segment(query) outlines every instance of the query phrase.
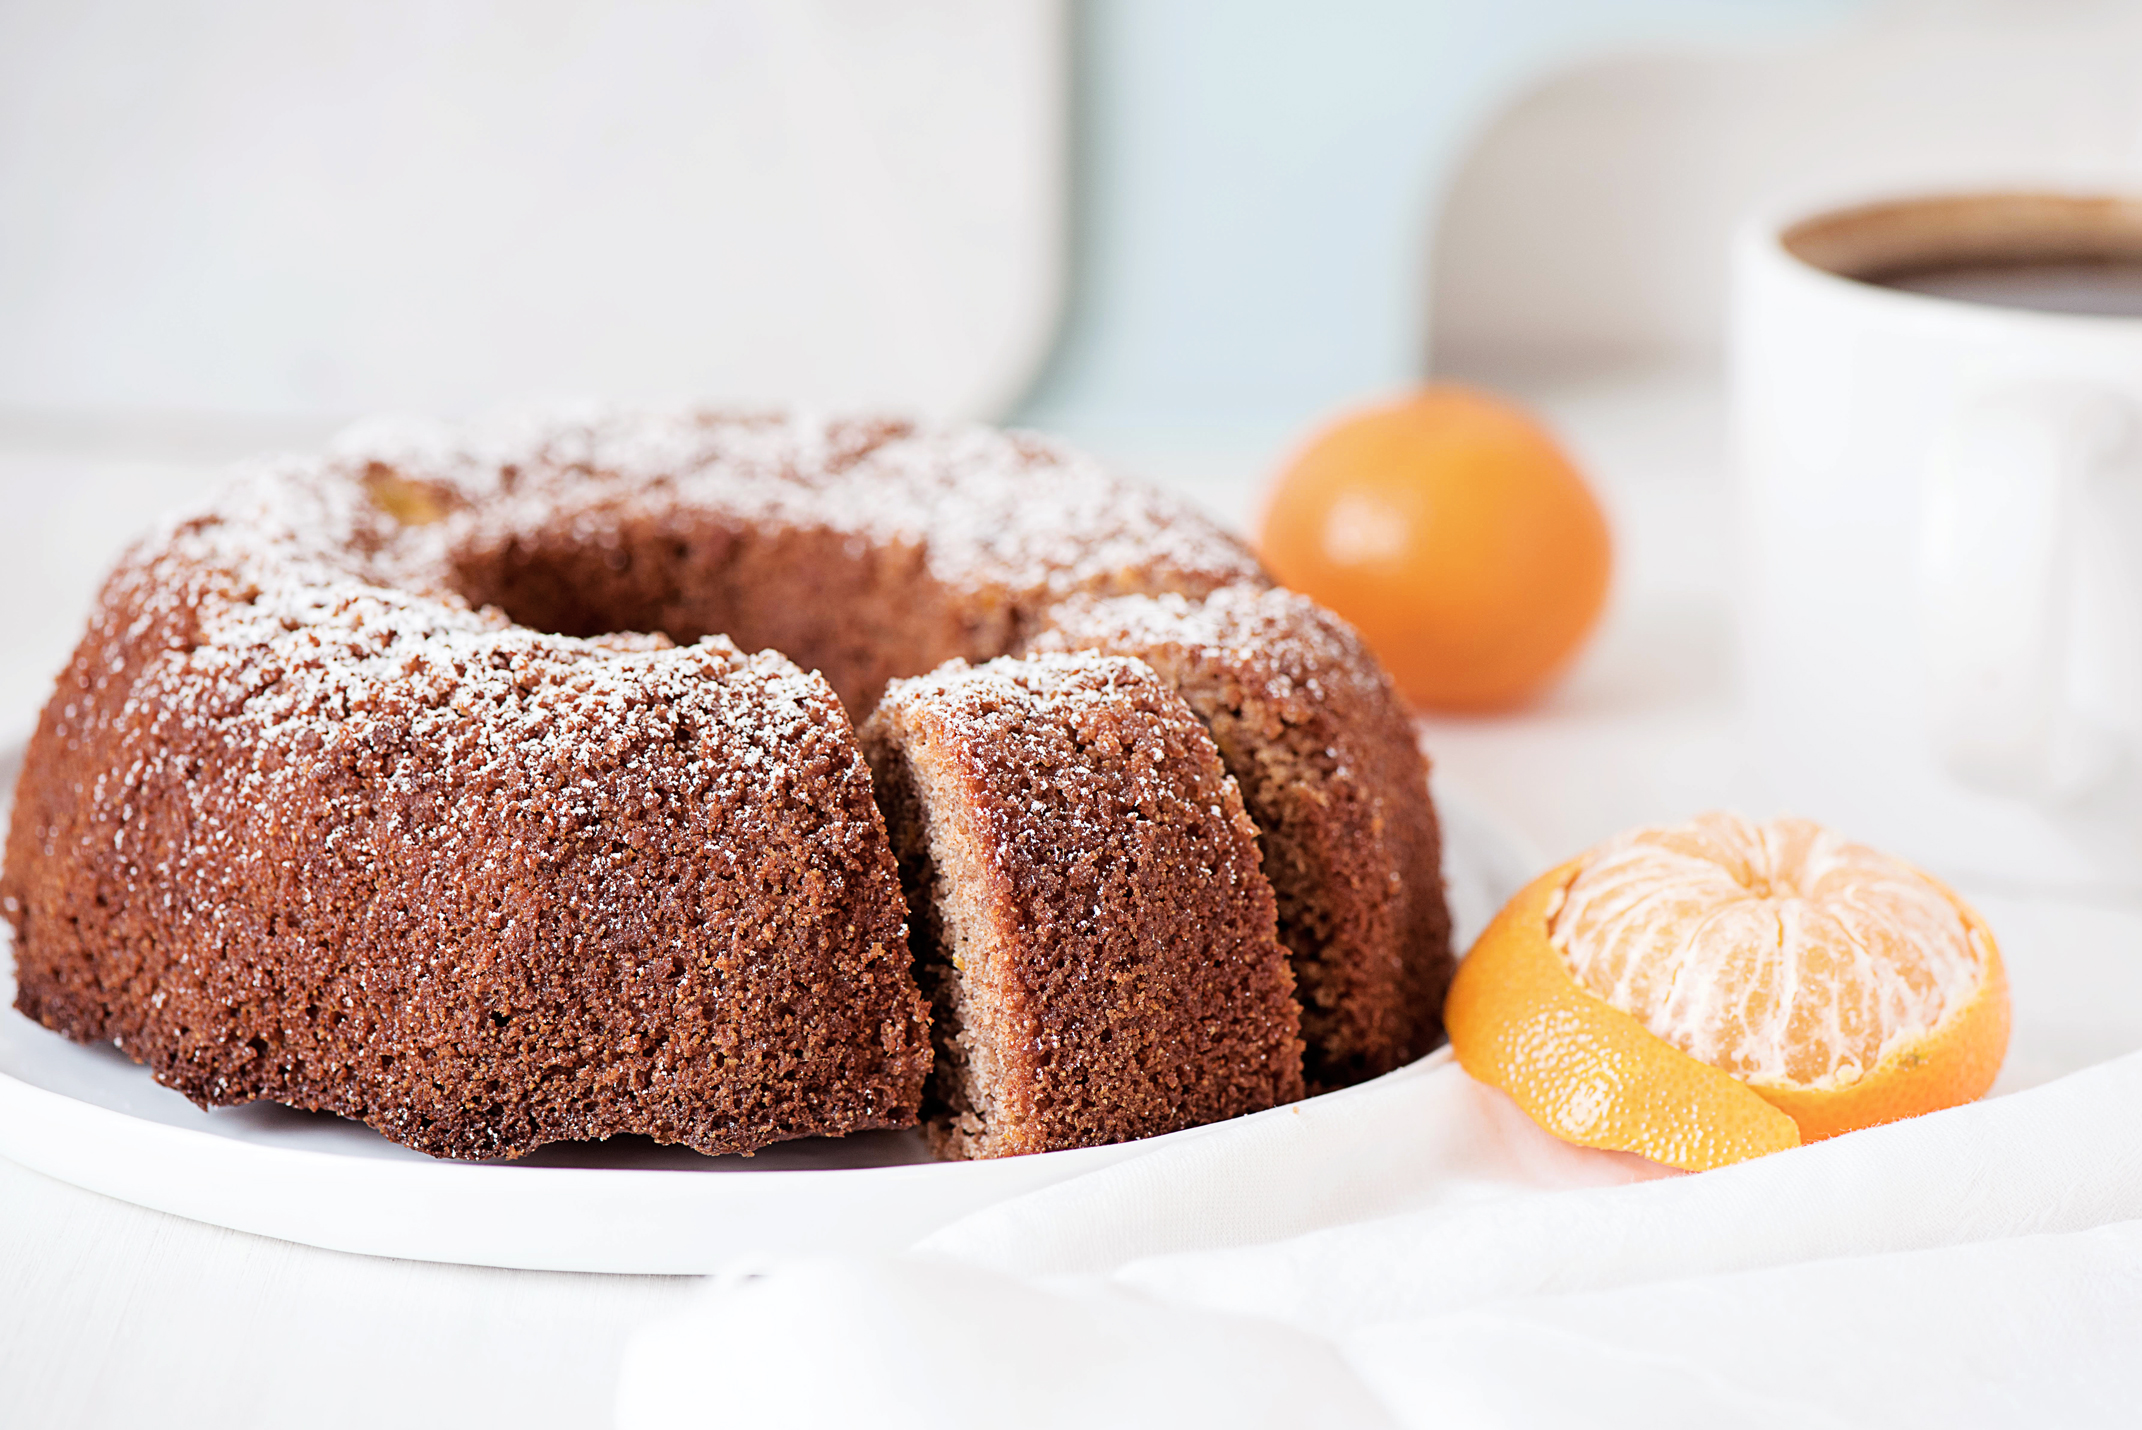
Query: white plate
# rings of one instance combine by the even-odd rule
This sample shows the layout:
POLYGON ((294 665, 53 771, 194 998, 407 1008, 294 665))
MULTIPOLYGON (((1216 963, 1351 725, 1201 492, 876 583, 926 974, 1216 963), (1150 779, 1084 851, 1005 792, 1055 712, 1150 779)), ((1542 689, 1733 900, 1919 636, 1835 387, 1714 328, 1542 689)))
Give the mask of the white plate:
MULTIPOLYGON (((90 1190, 208 1223, 332 1249, 395 1257, 516 1268, 635 1273, 702 1273, 750 1256, 890 1251, 985 1206, 1136 1155, 1161 1140, 981 1162, 932 1162, 915 1131, 785 1143, 752 1156, 709 1157, 639 1138, 549 1146, 514 1164, 441 1162, 394 1144, 356 1122, 264 1104, 211 1110, 198 1108, 109 1045, 85 1048, 15 1013, 12 956, 0 976, 0 1155, 90 1190)), ((1448 888, 1461 949, 1539 864, 1467 800, 1439 785, 1448 888)), ((0 750, 0 802, 12 797, 20 744, 0 750)), ((1212 1130, 1194 1127, 1168 1138, 1193 1138, 1212 1130)))

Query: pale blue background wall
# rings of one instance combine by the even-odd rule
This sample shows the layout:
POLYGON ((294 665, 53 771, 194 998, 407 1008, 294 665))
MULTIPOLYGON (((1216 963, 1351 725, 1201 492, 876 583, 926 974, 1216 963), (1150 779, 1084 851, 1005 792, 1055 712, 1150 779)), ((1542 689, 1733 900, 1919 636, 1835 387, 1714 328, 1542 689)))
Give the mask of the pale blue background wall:
POLYGON ((1868 7, 1864 0, 1087 0, 1075 10, 1077 148, 1071 297, 1054 354, 1017 415, 1023 422, 1085 434, 1209 431, 1238 437, 1294 431, 1318 413, 1416 377, 1424 344, 1426 254, 1437 193, 1469 136, 1522 89, 1560 66, 1625 48, 1778 43, 1816 35, 1868 7))

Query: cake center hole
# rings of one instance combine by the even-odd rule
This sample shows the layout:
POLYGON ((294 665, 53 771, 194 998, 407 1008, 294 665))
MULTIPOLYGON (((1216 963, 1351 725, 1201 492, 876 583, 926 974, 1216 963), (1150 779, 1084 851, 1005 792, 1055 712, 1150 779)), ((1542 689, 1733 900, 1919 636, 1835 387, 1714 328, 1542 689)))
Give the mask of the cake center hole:
POLYGON ((827 679, 857 723, 873 709, 890 679, 926 672, 955 655, 985 658, 1009 647, 1011 612, 975 611, 927 573, 920 545, 864 543, 848 533, 823 528, 752 525, 718 513, 645 507, 595 514, 584 511, 548 524, 513 530, 479 529, 452 553, 455 585, 469 601, 500 607, 515 623, 554 634, 587 637, 624 632, 658 632, 683 645, 719 633, 747 652, 772 649, 827 679))

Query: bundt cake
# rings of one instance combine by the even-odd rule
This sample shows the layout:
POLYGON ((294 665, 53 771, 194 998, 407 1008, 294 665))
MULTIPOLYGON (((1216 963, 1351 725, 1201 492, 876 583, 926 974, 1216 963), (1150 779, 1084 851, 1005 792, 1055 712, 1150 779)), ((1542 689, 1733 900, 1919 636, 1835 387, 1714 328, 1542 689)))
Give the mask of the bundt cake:
POLYGON ((855 728, 892 681, 945 670, 887 705, 871 736, 903 849, 980 849, 1162 851, 1181 868, 1198 848, 1222 924, 1187 930, 1188 883, 1161 898, 1155 868, 1051 867, 1063 891, 1100 878, 1144 913, 1079 948, 1121 987, 1049 1010, 1075 972, 1068 954, 910 867, 919 944, 997 949, 1023 982, 988 987, 922 968, 942 1012, 965 1018, 938 1080, 948 1150, 970 1154, 1133 1136, 1299 1095, 1295 1025, 1272 1002, 1298 981, 1311 1079, 1326 1087, 1378 1072, 1429 1045, 1451 959, 1424 773, 1388 684, 1343 624, 1271 585, 1244 547, 1191 512, 1031 435, 671 410, 556 417, 469 431, 372 429, 322 457, 257 465, 207 511, 167 525, 121 558, 41 718, 22 767, 0 882, 23 1012, 78 1040, 110 1040, 204 1106, 265 1099, 336 1112, 439 1156, 516 1156, 549 1141, 638 1133, 716 1153, 918 1120, 934 1052, 897 864, 855 728), (943 783, 952 767, 1014 775, 996 751, 955 749, 944 712, 987 698, 1035 749, 1136 727, 1122 749, 1172 751, 1166 775, 1105 762, 1029 801, 1022 833, 1003 785, 943 783), (1056 836, 1144 779, 1207 799, 1208 824, 1056 836), (1174 1019, 1211 1040, 1209 1065, 1140 1063, 1139 1033, 1174 1019), (1027 1016, 1062 1041, 1043 1050, 975 1040, 1011 1037, 1027 1016), (1272 887, 1293 972, 1270 961, 1272 887))
POLYGON ((997 1156, 1127 1140, 1256 1111, 1302 1096, 1302 1052, 1293 977, 1277 940, 1273 891, 1260 870, 1256 831, 1208 733, 1189 707, 1141 662, 1119 657, 1071 654, 948 664, 927 676, 895 681, 862 732, 911 908, 910 938, 936 1033, 931 1140, 950 1155, 997 1156))

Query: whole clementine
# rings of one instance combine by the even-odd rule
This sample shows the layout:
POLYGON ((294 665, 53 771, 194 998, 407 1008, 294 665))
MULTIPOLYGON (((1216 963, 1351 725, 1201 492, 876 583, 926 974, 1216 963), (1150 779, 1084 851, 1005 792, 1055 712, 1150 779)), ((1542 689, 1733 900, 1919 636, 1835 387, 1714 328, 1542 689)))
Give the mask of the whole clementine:
POLYGON ((1539 423, 1508 401, 1469 387, 1434 383, 1401 401, 1355 413, 1324 429, 1293 459, 1270 493, 1260 532, 1261 556, 1280 581, 1319 600, 1356 626, 1412 703, 1433 710, 1482 711, 1512 707, 1538 693, 1573 657, 1601 614, 1609 584, 1612 546, 1603 512, 1579 472, 1539 423))

